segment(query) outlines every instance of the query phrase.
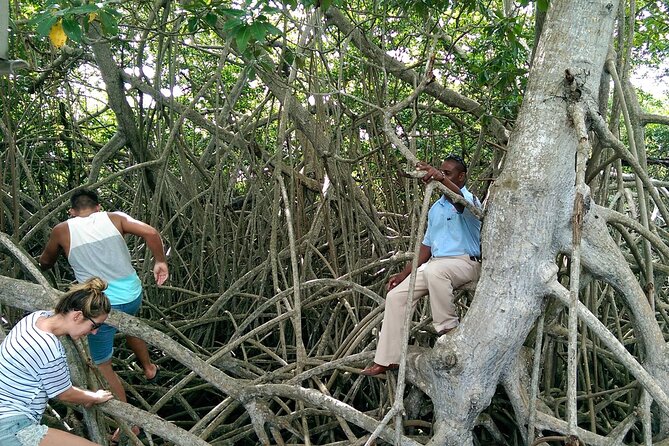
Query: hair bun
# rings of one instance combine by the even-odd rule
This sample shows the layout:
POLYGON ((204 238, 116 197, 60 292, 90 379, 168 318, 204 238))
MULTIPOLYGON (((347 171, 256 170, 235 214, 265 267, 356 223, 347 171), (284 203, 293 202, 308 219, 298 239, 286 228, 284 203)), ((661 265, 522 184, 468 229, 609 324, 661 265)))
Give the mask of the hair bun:
POLYGON ((107 282, 102 279, 98 277, 90 277, 85 283, 88 288, 92 291, 95 291, 99 293, 103 292, 107 287, 107 282))
POLYGON ((102 314, 108 314, 111 310, 111 305, 108 298, 103 292, 107 287, 107 282, 101 278, 93 276, 83 283, 72 285, 68 292, 63 295, 55 306, 55 314, 65 314, 71 311, 82 311, 85 317, 95 317, 102 314))

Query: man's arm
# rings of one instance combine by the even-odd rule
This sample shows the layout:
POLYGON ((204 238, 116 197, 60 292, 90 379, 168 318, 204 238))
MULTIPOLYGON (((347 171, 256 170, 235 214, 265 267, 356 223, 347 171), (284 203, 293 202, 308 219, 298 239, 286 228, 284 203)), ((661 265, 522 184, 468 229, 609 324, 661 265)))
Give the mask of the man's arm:
POLYGON ((61 401, 76 404, 80 404, 89 407, 95 404, 103 403, 113 398, 113 394, 105 390, 91 391, 72 386, 57 396, 56 398, 61 401))
MULTIPOLYGON (((412 260, 406 264, 404 269, 399 273, 392 276, 389 280, 386 287, 388 291, 394 288, 402 282, 411 273, 412 267, 412 260)), ((423 244, 421 244, 418 257, 418 268, 424 263, 428 261, 431 257, 431 247, 423 244)))
POLYGON ((62 222, 55 226, 51 232, 48 242, 39 258, 39 262, 41 270, 46 270, 52 267, 56 262, 60 253, 61 248, 64 249, 64 238, 67 234, 67 222, 62 222))
POLYGON ((459 186, 446 176, 443 171, 427 163, 423 162, 418 162, 416 165, 416 169, 426 171, 425 175, 420 179, 426 183, 430 181, 435 180, 441 183, 458 195, 463 196, 462 192, 459 186))
MULTIPOLYGON (((459 186, 452 181, 449 177, 445 175, 443 171, 434 167, 427 163, 423 162, 419 162, 416 166, 417 170, 422 170, 426 172, 422 179, 423 182, 427 183, 433 180, 441 183, 453 192, 461 196, 464 196, 459 186)), ((465 207, 462 203, 452 203, 458 212, 462 213, 465 207)))
POLYGON ((169 273, 161 237, 159 232, 153 227, 122 212, 109 212, 108 214, 117 227, 121 227, 121 234, 132 234, 143 238, 146 242, 154 257, 154 277, 158 285, 162 285, 169 277, 169 273))

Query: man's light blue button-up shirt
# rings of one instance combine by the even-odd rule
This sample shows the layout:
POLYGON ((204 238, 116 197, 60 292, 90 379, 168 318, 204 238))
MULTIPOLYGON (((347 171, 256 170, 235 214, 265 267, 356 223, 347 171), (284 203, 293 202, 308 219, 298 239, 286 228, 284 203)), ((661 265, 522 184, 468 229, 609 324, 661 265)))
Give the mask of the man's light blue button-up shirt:
MULTIPOLYGON (((428 227, 422 243, 431 248, 432 257, 439 257, 465 255, 480 257, 480 237, 481 223, 476 216, 466 208, 461 213, 442 195, 438 201, 433 204, 428 213, 428 227)), ((480 208, 480 202, 464 186, 461 191, 465 199, 480 208)))

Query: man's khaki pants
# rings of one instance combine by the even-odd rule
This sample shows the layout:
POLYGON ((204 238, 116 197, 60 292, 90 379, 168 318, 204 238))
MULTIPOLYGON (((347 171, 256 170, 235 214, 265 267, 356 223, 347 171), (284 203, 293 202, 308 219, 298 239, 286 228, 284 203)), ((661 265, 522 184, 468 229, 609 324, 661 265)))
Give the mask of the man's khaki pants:
MULTIPOLYGON (((432 258, 418 269, 416 276, 415 288, 411 311, 413 311, 419 299, 429 294, 434 328, 438 332, 456 327, 459 323, 453 300, 453 290, 469 282, 478 280, 480 274, 481 264, 475 260, 471 260, 468 255, 460 256, 432 258)), ((408 298, 410 275, 405 280, 387 293, 385 307, 385 312, 374 362, 380 365, 388 366, 399 362, 402 338, 402 327, 408 298)))

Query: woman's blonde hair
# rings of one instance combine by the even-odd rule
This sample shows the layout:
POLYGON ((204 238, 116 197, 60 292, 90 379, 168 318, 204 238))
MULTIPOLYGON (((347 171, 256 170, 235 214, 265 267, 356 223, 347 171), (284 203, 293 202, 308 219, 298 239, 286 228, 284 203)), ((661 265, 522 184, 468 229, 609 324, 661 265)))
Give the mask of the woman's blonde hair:
POLYGON ((98 277, 92 277, 84 283, 72 286, 67 293, 62 296, 55 307, 55 314, 65 314, 71 311, 82 311, 83 315, 87 317, 94 318, 104 314, 108 314, 111 310, 111 305, 109 299, 103 292, 107 287, 107 283, 102 279, 98 277))

